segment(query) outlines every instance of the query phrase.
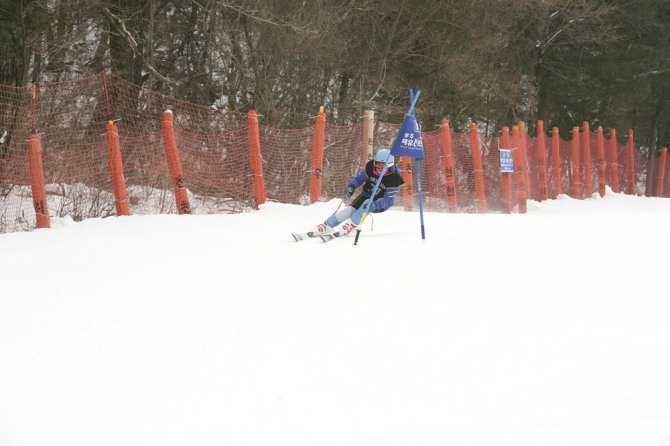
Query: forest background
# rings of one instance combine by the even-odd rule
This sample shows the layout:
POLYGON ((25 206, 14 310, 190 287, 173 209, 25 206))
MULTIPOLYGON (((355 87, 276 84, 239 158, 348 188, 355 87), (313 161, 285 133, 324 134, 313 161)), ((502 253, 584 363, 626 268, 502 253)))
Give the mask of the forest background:
POLYGON ((503 126, 525 121, 532 135, 536 120, 544 120, 546 130, 557 126, 566 140, 573 126, 586 122, 596 128, 635 129, 635 142, 642 154, 652 159, 670 140, 670 0, 655 0, 183 0, 0 0, 0 84, 18 86, 36 82, 56 82, 98 74, 105 68, 135 84, 193 103, 243 112, 253 109, 261 113, 264 124, 285 128, 310 126, 318 107, 324 105, 330 123, 343 125, 358 121, 365 110, 375 110, 377 119, 400 123, 407 108, 409 87, 422 91, 416 114, 427 130, 447 118, 454 130, 465 131, 469 122, 477 122, 486 135, 497 135, 503 126))

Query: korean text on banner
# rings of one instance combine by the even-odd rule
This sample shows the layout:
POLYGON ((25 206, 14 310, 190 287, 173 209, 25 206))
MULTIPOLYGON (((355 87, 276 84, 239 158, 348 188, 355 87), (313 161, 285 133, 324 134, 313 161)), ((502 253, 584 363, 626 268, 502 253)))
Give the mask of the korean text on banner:
POLYGON ((407 156, 417 159, 425 159, 422 137, 416 118, 413 114, 408 114, 405 118, 391 149, 391 155, 407 156))
POLYGON ((507 149, 500 149, 500 171, 504 173, 509 172, 514 173, 513 159, 511 150, 507 149))

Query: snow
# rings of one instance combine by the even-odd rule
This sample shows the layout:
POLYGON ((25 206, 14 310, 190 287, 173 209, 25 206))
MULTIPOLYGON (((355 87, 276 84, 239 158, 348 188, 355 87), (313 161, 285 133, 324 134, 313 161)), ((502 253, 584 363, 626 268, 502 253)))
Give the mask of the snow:
POLYGON ((0 446, 152 445, 319 446, 526 446, 670 446, 670 301, 667 290, 670 200, 609 193, 604 197, 578 201, 565 196, 545 202, 530 202, 527 215, 425 213, 426 240, 421 240, 418 213, 393 210, 367 219, 357 246, 351 237, 324 244, 315 239, 294 243, 289 232, 307 230, 336 210, 338 200, 306 206, 269 203, 256 212, 228 215, 161 215, 92 219, 77 223, 67 219, 52 219, 52 228, 0 236, 0 446))

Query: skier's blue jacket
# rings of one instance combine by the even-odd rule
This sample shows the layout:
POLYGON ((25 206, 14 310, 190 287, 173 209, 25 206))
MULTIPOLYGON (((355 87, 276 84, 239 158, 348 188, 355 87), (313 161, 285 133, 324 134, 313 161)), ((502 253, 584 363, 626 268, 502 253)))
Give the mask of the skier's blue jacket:
MULTIPOLYGON (((398 168, 394 165, 389 168, 383 178, 375 195, 374 208, 374 212, 383 212, 390 208, 394 203, 400 187, 405 184, 398 168)), ((355 200, 351 205, 358 209, 366 199, 370 198, 373 189, 379 177, 373 173, 374 160, 370 160, 366 165, 364 169, 362 169, 349 181, 348 186, 353 186, 355 189, 362 185, 364 186, 358 199, 355 200)))

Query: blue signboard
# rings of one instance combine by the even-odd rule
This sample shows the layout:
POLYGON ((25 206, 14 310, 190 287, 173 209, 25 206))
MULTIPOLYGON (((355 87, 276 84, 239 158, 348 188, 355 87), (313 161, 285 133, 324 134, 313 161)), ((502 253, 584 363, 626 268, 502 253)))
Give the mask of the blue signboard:
POLYGON ((504 173, 509 172, 513 173, 514 169, 513 160, 511 150, 505 149, 500 149, 500 171, 504 173))

